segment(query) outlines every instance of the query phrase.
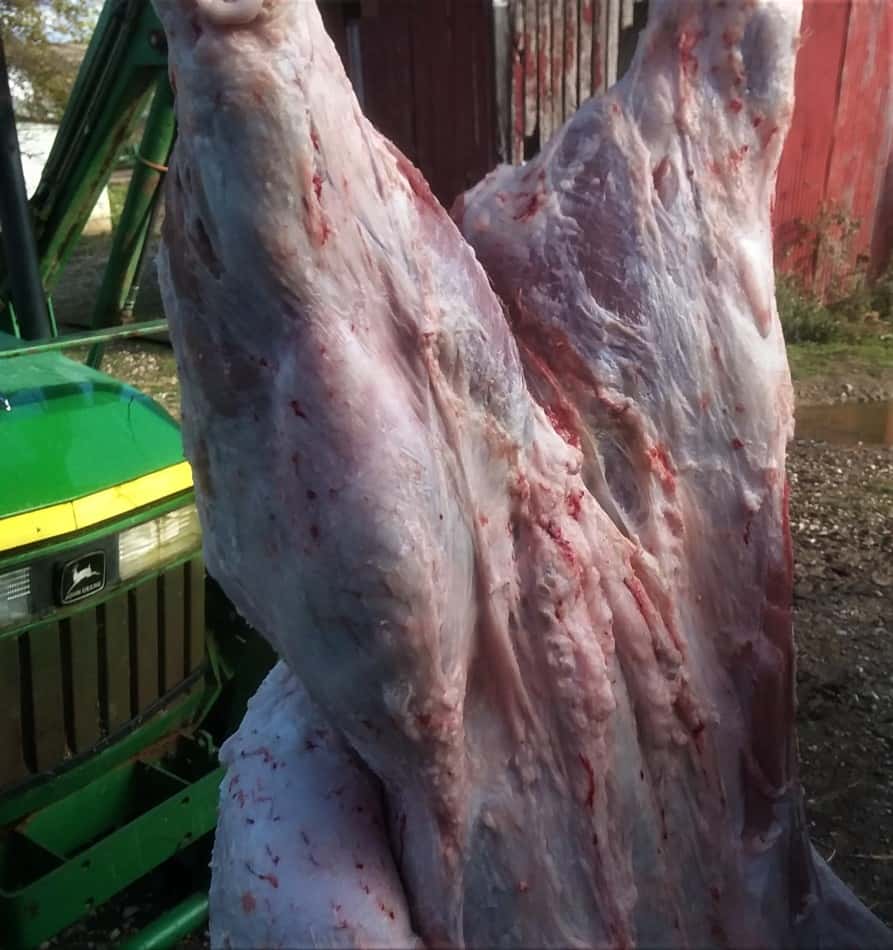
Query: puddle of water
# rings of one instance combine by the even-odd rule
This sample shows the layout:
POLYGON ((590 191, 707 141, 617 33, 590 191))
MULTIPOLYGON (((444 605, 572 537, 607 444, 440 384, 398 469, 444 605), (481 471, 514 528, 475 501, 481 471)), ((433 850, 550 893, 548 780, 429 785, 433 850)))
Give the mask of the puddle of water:
POLYGON ((827 406, 804 406, 797 409, 795 415, 795 434, 798 439, 824 441, 831 443, 852 445, 858 442, 879 445, 893 445, 893 400, 882 402, 860 403, 846 403, 827 406))

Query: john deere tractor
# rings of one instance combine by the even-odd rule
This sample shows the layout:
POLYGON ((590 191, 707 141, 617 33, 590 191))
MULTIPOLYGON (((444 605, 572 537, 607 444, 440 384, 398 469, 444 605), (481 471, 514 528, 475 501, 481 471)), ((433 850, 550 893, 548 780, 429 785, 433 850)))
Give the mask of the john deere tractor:
MULTIPOLYGON (((38 946, 166 865, 190 854, 193 868, 206 869, 220 781, 217 748, 241 717, 246 701, 273 660, 267 648, 239 619, 204 571, 191 476, 176 421, 150 397, 101 371, 104 343, 121 338, 164 333, 164 320, 122 325, 122 316, 131 306, 175 131, 163 33, 146 0, 107 0, 37 190, 27 201, 5 62, 0 44, 0 220, 3 254, 0 264, 0 947, 11 950, 38 946), (59 334, 51 294, 124 145, 140 124, 144 129, 131 182, 87 333, 59 334)), ((207 911, 206 883, 197 872, 192 893, 161 901, 149 923, 129 943, 146 948, 172 945, 204 922, 207 911)))

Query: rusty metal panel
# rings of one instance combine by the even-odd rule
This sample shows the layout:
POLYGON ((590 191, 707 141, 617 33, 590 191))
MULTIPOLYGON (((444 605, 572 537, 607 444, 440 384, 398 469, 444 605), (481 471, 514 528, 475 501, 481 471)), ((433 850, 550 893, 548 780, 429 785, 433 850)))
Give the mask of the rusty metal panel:
POLYGON ((119 594, 105 603, 100 609, 100 651, 103 669, 103 692, 105 707, 104 713, 107 729, 111 732, 129 720, 134 712, 131 705, 131 677, 129 615, 127 594, 119 594))
POLYGON ((540 147, 544 146, 551 136, 553 125, 553 117, 552 61, 551 10, 552 0, 537 0, 538 57, 537 68, 538 72, 539 130, 540 147))
POLYGON ((36 757, 36 766, 39 771, 58 765, 68 754, 65 731, 65 713, 62 654, 59 623, 51 623, 32 629, 27 633, 29 649, 34 728, 34 746, 36 757))
POLYGON ((72 616, 68 622, 68 650, 70 658, 71 693, 71 710, 73 721, 69 727, 76 751, 81 752, 93 746, 100 737, 100 689, 96 610, 88 610, 72 616))
MULTIPOLYGON (((564 46, 565 37, 564 20, 564 0, 551 0, 551 37, 552 43, 551 66, 552 112, 551 135, 562 126, 564 119, 564 75, 565 69, 564 46)), ((540 143, 543 147, 548 139, 540 143)))
POLYGON ((606 87, 610 87, 618 80, 619 31, 621 16, 621 0, 606 0, 605 45, 605 79, 606 87))
POLYGON ((565 30, 564 53, 565 69, 564 116, 565 122, 578 108, 579 28, 578 10, 579 0, 565 0, 564 26, 565 30))
POLYGON ((21 712, 22 698, 20 684, 19 646, 17 638, 8 637, 0 640, 0 789, 12 784, 24 777, 28 772, 23 753, 23 728, 21 712))
POLYGON ((538 76, 539 36, 537 22, 537 0, 523 0, 525 8, 524 17, 524 85, 525 119, 524 136, 529 137, 535 135, 539 122, 539 97, 538 76))
POLYGON ((595 6, 596 0, 580 0, 579 15, 579 47, 578 70, 578 102, 582 103, 593 94, 592 69, 593 41, 593 24, 595 17, 595 6))
POLYGON ((497 81, 497 89, 508 89, 510 103, 507 126, 508 141, 501 151, 506 160, 517 163, 523 160, 526 114, 525 91, 525 59, 527 54, 524 19, 525 15, 525 0, 513 0, 508 9, 508 28, 510 36, 510 44, 508 48, 508 62, 504 64, 499 56, 500 42, 500 20, 494 20, 495 42, 497 53, 494 59, 497 81), (504 82, 500 70, 504 68, 509 71, 509 83, 504 82))

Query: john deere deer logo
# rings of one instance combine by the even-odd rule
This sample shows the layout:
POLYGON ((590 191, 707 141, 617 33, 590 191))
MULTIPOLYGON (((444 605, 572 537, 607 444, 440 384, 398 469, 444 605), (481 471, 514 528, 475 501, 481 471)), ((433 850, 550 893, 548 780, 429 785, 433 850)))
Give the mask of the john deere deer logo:
POLYGON ((63 604, 71 603, 89 595, 97 592, 105 586, 105 557, 103 552, 94 552, 67 563, 62 570, 60 589, 60 599, 63 604))

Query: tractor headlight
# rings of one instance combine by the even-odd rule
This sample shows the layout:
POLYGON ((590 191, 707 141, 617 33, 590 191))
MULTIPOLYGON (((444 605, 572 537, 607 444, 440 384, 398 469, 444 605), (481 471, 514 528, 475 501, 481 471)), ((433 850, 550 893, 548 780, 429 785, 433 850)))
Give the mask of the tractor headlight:
POLYGON ((118 542, 120 579, 124 581, 150 570, 157 570, 172 560, 197 548, 200 542, 201 533, 197 511, 194 505, 188 505, 153 520, 126 530, 120 533, 118 542))
POLYGON ((28 619, 30 613, 31 599, 31 581, 30 568, 24 567, 0 575, 0 628, 28 619))

